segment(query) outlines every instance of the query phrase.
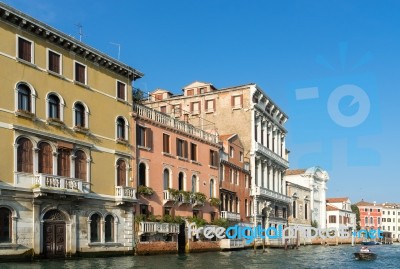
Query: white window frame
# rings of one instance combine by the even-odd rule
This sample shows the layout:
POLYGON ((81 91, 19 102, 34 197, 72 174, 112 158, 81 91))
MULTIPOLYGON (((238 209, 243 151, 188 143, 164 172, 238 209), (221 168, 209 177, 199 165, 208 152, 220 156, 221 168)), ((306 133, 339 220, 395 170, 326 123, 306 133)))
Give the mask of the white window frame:
POLYGON ((87 85, 88 77, 88 70, 87 65, 84 64, 78 61, 74 60, 73 63, 73 79, 75 83, 79 83, 82 84, 87 85), (79 81, 76 80, 76 64, 79 64, 85 67, 85 82, 83 83, 79 81))
POLYGON ((49 95, 55 94, 53 95, 55 95, 59 98, 60 102, 59 113, 60 111, 60 121, 64 122, 64 112, 65 104, 64 100, 61 95, 55 92, 48 92, 46 96, 46 118, 49 118, 49 95))
POLYGON ((89 129, 89 116, 90 112, 87 105, 82 101, 78 101, 80 100, 73 102, 72 112, 72 116, 73 126, 71 127, 75 127, 76 126, 75 109, 76 104, 78 103, 82 104, 85 110, 85 128, 89 129))
POLYGON ((23 59, 19 57, 19 38, 21 38, 27 41, 31 42, 31 61, 28 61, 29 63, 34 64, 35 64, 35 56, 34 52, 35 52, 34 48, 35 44, 34 41, 31 40, 23 36, 17 34, 16 37, 16 58, 19 60, 26 62, 27 61, 23 59))
POLYGON ((37 94, 35 89, 34 89, 32 85, 24 81, 20 81, 15 84, 14 100, 15 102, 15 111, 19 110, 18 109, 18 88, 19 84, 24 84, 28 86, 31 91, 31 110, 30 112, 36 115, 36 106, 35 101, 36 103, 36 98, 37 94))
POLYGON ((115 139, 117 142, 118 138, 118 118, 122 118, 125 122, 125 133, 124 140, 128 141, 129 133, 128 134, 129 130, 129 124, 127 120, 124 116, 123 116, 120 115, 115 118, 115 139))

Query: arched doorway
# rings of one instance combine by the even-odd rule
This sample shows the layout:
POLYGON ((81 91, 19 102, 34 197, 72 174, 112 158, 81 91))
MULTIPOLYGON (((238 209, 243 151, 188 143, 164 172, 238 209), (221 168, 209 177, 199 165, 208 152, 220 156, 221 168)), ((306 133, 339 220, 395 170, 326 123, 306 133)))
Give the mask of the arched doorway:
POLYGON ((66 228, 65 217, 63 213, 58 210, 50 210, 44 215, 43 219, 44 223, 43 228, 44 235, 43 246, 44 255, 47 257, 61 256, 65 256, 66 252, 66 228))

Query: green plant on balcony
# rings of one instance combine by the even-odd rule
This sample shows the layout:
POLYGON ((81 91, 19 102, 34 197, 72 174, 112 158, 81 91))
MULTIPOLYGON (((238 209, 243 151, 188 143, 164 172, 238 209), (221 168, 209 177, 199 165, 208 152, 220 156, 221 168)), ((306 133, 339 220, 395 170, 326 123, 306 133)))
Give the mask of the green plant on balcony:
POLYGON ((179 191, 183 199, 184 204, 185 203, 189 203, 190 201, 191 196, 191 192, 187 191, 180 190, 182 191, 179 191))
POLYGON ((168 188, 168 191, 170 195, 170 198, 175 201, 178 201, 180 192, 179 190, 171 188, 168 188))
POLYGON ((214 225, 215 225, 226 228, 229 226, 228 220, 223 218, 217 218, 219 219, 214 219, 211 224, 214 225))
POLYGON ((202 227, 206 225, 207 223, 204 219, 199 217, 194 216, 192 217, 188 217, 187 219, 189 223, 195 223, 197 227, 202 227))
POLYGON ((213 197, 211 198, 210 198, 209 202, 211 206, 215 206, 216 207, 220 205, 221 205, 221 200, 218 198, 213 197))
POLYGON ((205 203, 207 199, 206 195, 200 192, 193 192, 195 193, 191 193, 191 199, 193 204, 203 204, 205 203))
POLYGON ((140 185, 137 190, 137 193, 140 194, 147 196, 151 196, 154 192, 154 190, 150 187, 145 186, 141 185, 140 185))

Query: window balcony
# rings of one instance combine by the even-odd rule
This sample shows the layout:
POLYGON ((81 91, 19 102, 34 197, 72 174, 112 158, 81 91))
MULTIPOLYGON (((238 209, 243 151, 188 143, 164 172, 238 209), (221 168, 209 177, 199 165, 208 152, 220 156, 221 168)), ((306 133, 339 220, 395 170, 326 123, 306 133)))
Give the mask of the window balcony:
POLYGON ((171 194, 168 190, 164 190, 163 193, 163 200, 164 204, 170 201, 176 201, 173 198, 173 196, 171 194))
POLYGON ((289 168, 289 162, 263 145, 257 142, 256 141, 255 147, 255 151, 260 154, 279 163, 280 164, 284 167, 287 168, 289 168))
POLYGON ((221 239, 220 244, 221 249, 238 249, 243 248, 245 247, 245 243, 243 239, 221 239))
POLYGON ((83 181, 80 179, 64 177, 60 176, 43 174, 33 176, 33 185, 32 189, 36 197, 41 196, 45 196, 49 193, 64 194, 82 196, 85 194, 90 193, 90 183, 83 181))
POLYGON ((174 234, 178 234, 179 232, 179 224, 168 223, 148 222, 140 222, 139 225, 139 230, 138 234, 140 235, 145 233, 149 233, 156 234, 154 233, 168 234, 172 233, 174 234))
POLYGON ((129 202, 133 202, 137 200, 136 195, 136 189, 131 187, 121 186, 116 186, 115 189, 115 193, 116 201, 120 203, 129 202))
POLYGON ((222 219, 223 218, 231 221, 240 221, 240 215, 241 214, 227 211, 221 211, 220 215, 222 219))
POLYGON ((261 187, 254 187, 251 192, 251 195, 255 195, 260 196, 277 201, 289 204, 292 200, 290 197, 285 195, 268 189, 261 187))

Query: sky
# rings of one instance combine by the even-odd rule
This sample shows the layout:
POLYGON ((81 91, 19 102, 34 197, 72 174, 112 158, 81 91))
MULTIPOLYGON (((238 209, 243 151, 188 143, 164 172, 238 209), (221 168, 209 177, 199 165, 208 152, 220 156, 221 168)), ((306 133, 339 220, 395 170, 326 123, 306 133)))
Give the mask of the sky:
POLYGON ((333 1, 255 1, 216 0, 126 1, 87 0, 83 1, 3 0, 7 4, 79 40, 79 25, 83 26, 83 42, 143 72, 145 76, 133 85, 148 93, 160 87, 180 95, 182 87, 196 80, 212 83, 217 89, 254 82, 290 117, 285 126, 288 131, 287 144, 291 169, 320 166, 329 173, 328 197, 348 197, 353 201, 400 202, 400 179, 396 169, 400 162, 399 124, 400 108, 399 101, 400 69, 400 1, 341 0, 333 1))

